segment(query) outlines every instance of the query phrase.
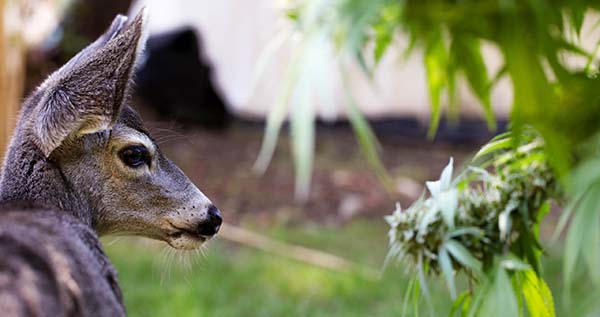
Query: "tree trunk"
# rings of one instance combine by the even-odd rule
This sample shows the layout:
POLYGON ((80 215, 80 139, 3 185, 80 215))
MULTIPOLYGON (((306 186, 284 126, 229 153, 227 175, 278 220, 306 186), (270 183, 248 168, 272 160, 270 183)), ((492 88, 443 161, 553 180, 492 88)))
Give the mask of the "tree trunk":
POLYGON ((23 44, 18 34, 7 29, 5 18, 8 6, 7 0, 0 0, 0 104, 0 159, 2 159, 13 129, 22 95, 23 83, 23 44))

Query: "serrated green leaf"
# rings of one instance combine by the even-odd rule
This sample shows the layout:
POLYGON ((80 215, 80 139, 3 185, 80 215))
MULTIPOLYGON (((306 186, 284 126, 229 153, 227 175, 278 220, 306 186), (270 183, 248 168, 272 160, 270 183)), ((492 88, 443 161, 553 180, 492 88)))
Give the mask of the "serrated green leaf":
POLYGON ((554 317, 555 315, 554 303, 552 295, 545 281, 538 276, 533 270, 528 270, 521 273, 523 277, 522 289, 525 300, 531 317, 554 317))
POLYGON ((455 284, 454 271, 451 259, 445 247, 443 245, 438 252, 438 259, 440 266, 442 272, 444 277, 452 299, 456 299, 456 288, 455 284))
POLYGON ((364 54, 361 50, 357 50, 356 52, 355 50, 356 60, 357 60, 360 67, 365 74, 366 74, 371 80, 373 76, 373 71, 369 66, 364 56, 364 54))
POLYGON ((380 26, 375 28, 374 53, 374 59, 376 64, 378 64, 389 46, 392 42, 393 37, 394 33, 394 29, 393 26, 389 28, 386 24, 385 26, 380 26))
POLYGON ((430 127, 428 131, 428 137, 433 138, 438 128, 441 116, 441 100, 443 91, 447 84, 447 74, 446 72, 448 60, 448 55, 441 34, 435 34, 429 39, 425 49, 425 54, 424 58, 427 76, 427 81, 429 92, 431 107, 431 112, 430 127))
POLYGON ((585 6, 573 6, 571 9, 570 21, 572 26, 577 34, 578 35, 580 34, 583 24, 587 7, 585 6))
POLYGON ((572 172, 569 186, 568 190, 570 191, 572 196, 582 193, 587 192, 595 183, 600 181, 600 169, 597 167, 600 166, 600 159, 593 158, 582 163, 572 172))
POLYGON ((519 316, 519 311, 518 302, 510 279, 504 269, 497 268, 494 278, 484 299, 480 310, 477 316, 494 317, 509 317, 507 316, 515 317, 519 316))
POLYGON ((416 283, 418 283, 417 278, 415 277, 410 280, 410 281, 405 291, 401 316, 403 317, 407 316, 406 313, 407 313, 407 309, 409 306, 410 299, 413 294, 414 288, 416 283))
POLYGON ((431 305, 431 298, 429 290, 425 276, 426 269, 425 265, 426 265, 423 260, 423 255, 421 252, 418 257, 417 270, 417 275, 419 279, 419 283, 418 283, 422 293, 427 301, 428 304, 431 305))
POLYGON ((314 153, 315 132, 314 123, 314 111, 311 98, 312 95, 308 92, 309 86, 306 78, 302 78, 297 85, 296 95, 292 109, 291 125, 292 143, 292 150, 296 172, 296 198, 305 202, 308 198, 311 178, 314 153))
POLYGON ((567 225, 574 211, 577 209, 578 205, 587 192, 585 191, 580 193, 569 201, 566 207, 563 208, 554 232, 550 240, 550 243, 553 244, 557 243, 560 237, 567 225))
POLYGON ((478 314, 485 299, 489 291, 490 286, 491 282, 488 276, 483 276, 478 286, 473 295, 472 300, 470 304, 468 312, 467 317, 474 317, 479 316, 478 314))
POLYGON ((459 78, 457 70, 453 61, 448 62, 447 77, 447 84, 448 106, 448 118, 451 125, 456 126, 458 122, 460 115, 461 104, 459 99, 459 90, 457 87, 457 82, 459 78))
MULTIPOLYGON (((592 206, 589 210, 581 211, 585 213, 587 222, 586 228, 582 228, 585 232, 586 236, 582 248, 582 254, 587 266, 591 279, 596 285, 598 287, 600 287, 600 216, 600 196, 594 198, 595 203, 593 208, 592 206)), ((597 185, 599 190, 594 191, 599 195, 600 195, 600 184, 597 185)))
POLYGON ((596 233, 600 224, 599 218, 598 206, 600 206, 600 185, 591 187, 587 194, 583 197, 578 209, 575 213, 566 238, 564 264, 564 270, 565 282, 567 286, 564 290, 568 291, 576 273, 575 269, 581 254, 586 261, 587 267, 594 278, 595 282, 599 282, 600 258, 598 254, 600 250, 598 246, 599 240, 593 241, 597 238, 596 233))
POLYGON ((521 243, 521 247, 527 261, 531 266, 536 273, 539 274, 541 273, 541 265, 540 261, 541 251, 541 246, 539 242, 532 231, 533 228, 529 227, 524 227, 521 231, 521 235, 518 241, 521 243))
POLYGON ((475 160, 483 156, 495 153, 499 151, 511 148, 513 146, 513 142, 511 138, 507 138, 503 139, 500 139, 496 141, 487 143, 487 144, 482 147, 475 155, 473 160, 475 160))
MULTIPOLYGON (((551 206, 550 202, 547 201, 542 204, 537 212, 536 219, 536 223, 541 223, 541 221, 546 217, 544 216, 548 215, 551 210, 551 206)), ((535 231, 536 235, 540 233, 535 231)))
POLYGON ((552 106, 552 91, 538 55, 531 51, 531 47, 523 44, 528 42, 529 37, 526 31, 519 27, 519 22, 516 18, 512 17, 504 22, 503 30, 500 36, 500 45, 507 66, 507 70, 512 80, 512 84, 514 91, 514 99, 513 110, 511 116, 512 129, 516 138, 520 136, 525 122, 530 122, 537 123, 536 119, 548 109, 552 106))
POLYGON ((458 237, 464 235, 471 235, 475 237, 483 237, 484 233, 485 233, 481 228, 473 227, 459 227, 457 228, 456 228, 445 236, 445 239, 450 239, 456 237, 458 237))
POLYGON ((472 90, 481 103, 489 129, 496 130, 496 123, 495 118, 491 104, 491 86, 486 67, 481 51, 481 45, 478 39, 467 36, 456 37, 455 35, 450 49, 452 54, 456 57, 453 58, 459 68, 463 71, 472 90))
MULTIPOLYGON (((496 72, 489 82, 490 86, 488 89, 492 90, 495 85, 503 78, 507 75, 508 69, 506 65, 507 64, 503 64, 501 68, 496 72)), ((509 133, 511 132, 507 132, 505 133, 509 133)))
POLYGON ((461 313, 460 316, 465 316, 466 313, 469 309, 470 304, 471 300, 471 292, 469 291, 465 291, 459 295, 453 303, 449 313, 449 317, 454 317, 458 311, 459 312, 461 313))
POLYGON ((419 276, 415 278, 415 280, 413 294, 413 308, 414 316, 418 317, 419 315, 419 303, 421 292, 421 277, 419 276))
POLYGON ((380 146, 376 136, 368 122, 355 104, 355 100, 351 93, 349 84, 344 80, 343 82, 346 93, 346 111, 352 127, 357 138, 359 145, 369 164, 385 188, 391 191, 391 184, 392 182, 386 169, 381 160, 379 153, 380 146))
POLYGON ((481 275, 481 263, 475 258, 472 255, 464 246, 455 240, 451 239, 446 241, 444 245, 453 258, 462 264, 476 273, 481 275))
POLYGON ((509 277, 512 283, 513 291, 517 300, 517 306, 519 309, 519 313, 517 317, 524 317, 524 313, 525 309, 523 296, 521 296, 522 291, 522 279, 520 275, 518 274, 513 274, 509 276, 509 277))
POLYGON ((283 87, 269 113, 266 126, 263 140, 258 157, 253 167, 254 171, 261 174, 265 172, 271 160, 276 147, 280 131, 288 109, 288 103, 292 95, 300 73, 299 64, 303 51, 299 50, 292 57, 292 61, 290 65, 286 70, 286 78, 283 83, 283 87))
POLYGON ((502 139, 511 138, 513 134, 513 132, 511 131, 507 131, 502 133, 501 133, 493 137, 490 141, 490 142, 494 142, 502 139))

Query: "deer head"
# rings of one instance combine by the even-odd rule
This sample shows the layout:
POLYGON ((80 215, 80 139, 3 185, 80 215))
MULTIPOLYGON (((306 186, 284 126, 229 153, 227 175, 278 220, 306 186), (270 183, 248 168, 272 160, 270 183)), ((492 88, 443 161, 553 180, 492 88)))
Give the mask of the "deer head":
POLYGON ((5 159, 0 186, 0 201, 20 200, 33 201, 72 213, 96 230, 98 234, 134 234, 162 240, 179 249, 194 249, 218 232, 221 222, 220 212, 211 202, 161 151, 144 127, 138 114, 128 106, 132 75, 146 39, 146 15, 143 11, 130 22, 123 16, 118 16, 106 32, 47 79, 24 103, 14 136, 5 159))

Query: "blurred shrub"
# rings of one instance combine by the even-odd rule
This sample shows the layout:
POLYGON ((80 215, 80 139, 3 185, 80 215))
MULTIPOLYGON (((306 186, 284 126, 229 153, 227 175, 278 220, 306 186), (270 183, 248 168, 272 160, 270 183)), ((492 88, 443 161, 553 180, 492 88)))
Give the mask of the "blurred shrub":
MULTIPOLYGON (((454 297, 454 273, 464 271, 480 291, 474 292, 472 287, 456 301, 457 310, 467 315, 518 315, 524 307, 523 296, 532 316, 553 316, 552 297, 539 274, 541 246, 537 241, 536 227, 548 208, 548 199, 560 192, 568 205, 559 224, 558 234, 572 216, 572 224, 566 240, 565 268, 566 290, 575 273, 577 259, 583 259, 594 283, 600 288, 600 150, 600 81, 598 77, 597 50, 588 53, 579 43, 584 20, 598 19, 600 5, 597 1, 523 0, 427 0, 293 0, 287 2, 287 15, 293 23, 300 40, 282 93, 270 116, 262 152, 257 165, 264 168, 272 153, 276 138, 287 109, 291 105, 291 128, 299 194, 307 196, 314 148, 314 116, 312 86, 321 86, 323 73, 315 71, 323 61, 322 49, 330 44, 343 72, 348 62, 358 63, 367 74, 371 74, 386 51, 398 43, 401 33, 409 38, 407 53, 422 53, 426 70, 432 113, 429 135, 434 136, 441 118, 443 97, 447 97, 449 118, 457 117, 459 106, 456 96, 457 81, 464 79, 480 102, 490 129, 495 129, 490 93, 500 77, 511 79, 514 96, 511 118, 511 136, 486 146, 494 166, 491 172, 480 168, 468 171, 454 183, 450 182, 451 164, 445 171, 439 183, 429 185, 431 197, 421 199, 405 211, 397 210, 389 220, 392 225, 392 255, 406 255, 422 275, 429 273, 443 273, 454 297), (503 65, 497 73, 489 74, 481 51, 482 43, 496 47, 503 59, 503 65), (567 60, 576 56, 586 62, 575 67, 567 60)), ((368 125, 353 103, 352 92, 348 89, 348 114, 363 148, 380 175, 385 175, 377 158, 376 141, 368 125)), ((409 288, 414 294, 427 290, 421 277, 409 288)))

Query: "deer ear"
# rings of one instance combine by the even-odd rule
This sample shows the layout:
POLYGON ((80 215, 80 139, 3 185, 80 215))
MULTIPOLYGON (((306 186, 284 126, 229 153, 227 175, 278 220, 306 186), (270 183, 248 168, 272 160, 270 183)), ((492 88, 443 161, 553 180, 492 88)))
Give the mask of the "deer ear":
POLYGON ((98 132, 112 127, 129 95, 131 87, 131 79, 135 66, 146 40, 146 14, 144 8, 131 23, 127 24, 127 17, 117 16, 108 31, 79 53, 60 69, 49 77, 38 89, 43 94, 31 118, 32 128, 35 135, 36 143, 47 158, 66 138, 98 132))

